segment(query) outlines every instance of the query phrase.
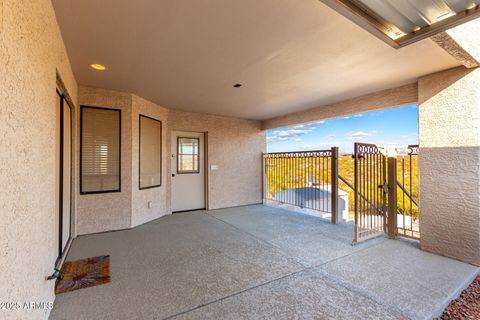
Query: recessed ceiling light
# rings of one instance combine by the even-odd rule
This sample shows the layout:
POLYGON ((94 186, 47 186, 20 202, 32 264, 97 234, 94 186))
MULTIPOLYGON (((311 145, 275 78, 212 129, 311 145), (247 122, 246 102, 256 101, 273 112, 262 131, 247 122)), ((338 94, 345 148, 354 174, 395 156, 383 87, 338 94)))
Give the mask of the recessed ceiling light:
POLYGON ((95 63, 90 65, 91 67, 92 68, 96 70, 103 71, 105 71, 107 69, 105 65, 95 63))
POLYGON ((238 88, 242 86, 242 84, 237 84, 239 83, 236 84, 232 87, 237 88, 238 88))

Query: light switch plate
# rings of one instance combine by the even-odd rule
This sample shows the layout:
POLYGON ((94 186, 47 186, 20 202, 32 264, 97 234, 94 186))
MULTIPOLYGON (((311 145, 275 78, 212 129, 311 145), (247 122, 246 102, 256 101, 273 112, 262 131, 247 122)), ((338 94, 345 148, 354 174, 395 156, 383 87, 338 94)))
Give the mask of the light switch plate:
POLYGON ((217 165, 211 165, 211 170, 214 171, 219 169, 219 166, 217 165))

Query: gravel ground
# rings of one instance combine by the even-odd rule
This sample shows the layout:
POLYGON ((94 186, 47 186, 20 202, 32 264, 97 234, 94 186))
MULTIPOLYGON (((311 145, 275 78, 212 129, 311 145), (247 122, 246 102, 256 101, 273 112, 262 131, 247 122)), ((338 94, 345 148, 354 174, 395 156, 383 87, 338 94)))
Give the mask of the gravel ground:
POLYGON ((474 282, 466 289, 462 293, 456 300, 452 301, 448 307, 445 310, 442 316, 437 319, 440 320, 454 320, 452 319, 479 320, 480 318, 480 276, 478 276, 474 282))

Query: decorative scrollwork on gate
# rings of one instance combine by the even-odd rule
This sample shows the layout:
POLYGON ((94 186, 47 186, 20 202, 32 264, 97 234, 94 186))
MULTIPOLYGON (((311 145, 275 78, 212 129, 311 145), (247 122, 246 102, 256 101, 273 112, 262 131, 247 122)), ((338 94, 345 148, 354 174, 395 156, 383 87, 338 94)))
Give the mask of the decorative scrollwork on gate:
POLYGON ((267 153, 263 154, 264 159, 277 158, 305 158, 326 157, 331 157, 332 155, 332 151, 330 150, 320 150, 318 151, 307 151, 289 152, 267 153))

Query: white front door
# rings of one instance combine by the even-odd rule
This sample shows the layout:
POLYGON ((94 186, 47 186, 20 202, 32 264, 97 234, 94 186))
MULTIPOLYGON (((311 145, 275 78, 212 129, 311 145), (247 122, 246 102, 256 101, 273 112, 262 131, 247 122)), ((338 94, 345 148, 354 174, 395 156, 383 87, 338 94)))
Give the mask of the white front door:
POLYGON ((172 172, 172 211, 174 212, 201 209, 205 209, 205 154, 204 133, 176 131, 172 131, 172 136, 171 164, 172 172))

